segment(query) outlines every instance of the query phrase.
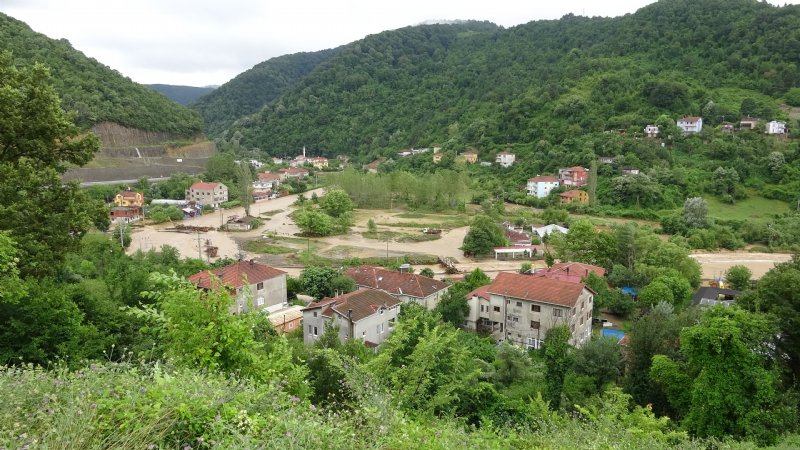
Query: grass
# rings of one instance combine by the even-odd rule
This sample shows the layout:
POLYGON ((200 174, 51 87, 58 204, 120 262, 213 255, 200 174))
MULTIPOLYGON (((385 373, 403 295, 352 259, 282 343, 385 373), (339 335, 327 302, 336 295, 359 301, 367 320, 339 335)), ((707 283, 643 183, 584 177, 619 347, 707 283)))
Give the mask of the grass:
POLYGON ((260 215, 262 216, 271 217, 277 214, 286 211, 283 209, 276 209, 278 210, 273 210, 262 212, 260 215))
POLYGON ((404 243, 413 242, 426 242, 440 239, 442 235, 424 234, 418 234, 402 233, 394 231, 384 231, 370 232, 369 231, 360 233, 364 238, 383 241, 390 239, 396 242, 404 243))
POLYGON ((243 248, 245 251, 262 254, 274 254, 272 255, 291 253, 295 252, 295 249, 275 244, 262 239, 251 240, 244 243, 243 248))
POLYGON ((752 196, 746 199, 738 201, 734 204, 723 203, 715 197, 705 197, 709 208, 709 217, 721 219, 747 220, 761 222, 767 222, 775 214, 781 214, 789 211, 789 205, 782 201, 778 200, 774 200, 756 196, 752 196))

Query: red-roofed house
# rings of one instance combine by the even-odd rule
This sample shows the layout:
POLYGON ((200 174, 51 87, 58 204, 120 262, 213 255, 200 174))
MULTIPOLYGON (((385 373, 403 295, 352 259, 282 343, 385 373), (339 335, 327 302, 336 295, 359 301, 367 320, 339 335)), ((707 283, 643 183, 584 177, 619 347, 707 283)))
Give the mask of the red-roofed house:
POLYGON ((127 190, 118 193, 113 200, 115 205, 111 210, 111 218, 112 222, 119 223, 121 222, 128 223, 138 220, 143 216, 144 194, 140 192, 127 190))
POLYGON ((470 312, 467 322, 474 321, 476 330, 490 332, 498 342, 505 341, 526 348, 540 348, 547 331, 555 325, 567 325, 572 333, 570 344, 579 346, 591 339, 591 324, 594 293, 582 284, 512 273, 499 273, 492 283, 486 287, 485 291, 476 290, 469 294, 470 312))
POLYGON ((344 274, 354 280, 359 289, 370 289, 384 291, 405 303, 412 302, 419 304, 432 311, 449 287, 447 283, 420 275, 369 266, 355 266, 347 269, 344 274))
POLYGON ((312 344, 323 334, 326 327, 331 326, 339 326, 339 339, 343 343, 350 339, 361 339, 365 345, 376 347, 389 337, 393 329, 401 305, 401 301, 381 290, 359 290, 332 298, 326 298, 313 302, 303 310, 304 340, 305 344, 312 344))
POLYGON ((572 167, 559 169, 559 173, 558 178, 560 182, 561 186, 576 187, 582 187, 588 182, 589 170, 580 166, 574 166, 572 167))
POLYGON ((228 189, 223 183, 209 182, 196 182, 186 189, 185 194, 185 198, 187 203, 193 202, 204 206, 206 205, 210 205, 216 208, 222 203, 228 201, 228 189))
POLYGON ((528 179, 527 186, 527 191, 529 196, 534 196, 538 198, 542 198, 547 197, 551 190, 559 187, 559 179, 555 176, 540 176, 542 175, 528 179))
POLYGON ((281 175, 276 173, 265 172, 263 173, 258 173, 257 178, 253 183, 254 190, 260 190, 265 191, 274 190, 275 187, 280 184, 281 179, 281 175))
POLYGON ((688 117, 683 117, 677 120, 676 125, 682 130, 684 134, 693 133, 698 133, 702 131, 703 121, 702 117, 690 117, 686 116, 688 117))
POLYGON ((251 261, 241 261, 219 269, 203 271, 189 277, 188 281, 205 290, 212 290, 227 289, 230 294, 235 296, 235 303, 230 310, 234 313, 239 313, 252 308, 260 310, 278 304, 287 303, 286 273, 273 267, 250 260, 251 261))
POLYGON ((303 178, 309 175, 309 171, 305 169, 297 167, 288 167, 290 168, 285 168, 278 170, 284 180, 288 179, 297 178, 303 178))
POLYGON ((575 203, 582 204, 589 204, 589 197, 586 191, 579 190, 571 190, 560 194, 560 204, 571 204, 575 203))

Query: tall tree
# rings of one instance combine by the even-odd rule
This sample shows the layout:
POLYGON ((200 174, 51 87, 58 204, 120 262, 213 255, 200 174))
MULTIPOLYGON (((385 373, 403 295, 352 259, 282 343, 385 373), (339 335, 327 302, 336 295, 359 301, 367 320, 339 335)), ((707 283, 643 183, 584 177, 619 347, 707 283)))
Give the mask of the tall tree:
POLYGON ((489 254, 494 247, 506 245, 507 241, 500 226, 495 223, 489 216, 483 215, 477 215, 474 219, 465 237, 461 248, 465 255, 479 256, 489 254))
POLYGON ((107 227, 108 219, 107 212, 100 201, 91 200, 75 183, 63 183, 60 176, 69 165, 82 165, 88 162, 99 148, 99 142, 92 133, 82 134, 72 121, 72 117, 61 109, 59 99, 51 86, 48 70, 41 65, 19 70, 13 65, 10 54, 0 53, 0 181, 0 230, 9 230, 13 239, 17 242, 20 255, 19 268, 23 275, 44 275, 54 273, 60 265, 66 252, 77 249, 81 238, 92 225, 107 227))
POLYGON ((558 409, 561 403, 561 395, 566 375, 571 371, 575 361, 575 357, 574 348, 568 343, 571 336, 571 330, 565 325, 560 325, 551 328, 547 331, 542 349, 544 360, 546 365, 547 397, 553 408, 558 409))
POLYGON ((241 161, 236 168, 237 182, 238 197, 245 211, 245 216, 250 216, 250 209, 251 205, 254 201, 253 196, 253 185, 252 187, 253 179, 251 166, 245 161, 241 161))

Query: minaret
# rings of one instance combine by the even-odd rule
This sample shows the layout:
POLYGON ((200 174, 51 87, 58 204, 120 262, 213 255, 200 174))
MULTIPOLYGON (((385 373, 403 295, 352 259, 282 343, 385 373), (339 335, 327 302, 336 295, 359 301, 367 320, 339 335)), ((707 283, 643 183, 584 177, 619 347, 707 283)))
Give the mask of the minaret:
POLYGON ((306 148, 304 145, 303 150, 303 158, 307 157, 306 156, 306 148))

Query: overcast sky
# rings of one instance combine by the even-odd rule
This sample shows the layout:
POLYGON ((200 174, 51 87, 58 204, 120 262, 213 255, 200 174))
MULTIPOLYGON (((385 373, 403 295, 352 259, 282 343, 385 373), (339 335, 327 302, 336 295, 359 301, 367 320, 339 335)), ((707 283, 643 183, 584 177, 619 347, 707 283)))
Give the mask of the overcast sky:
MULTIPOLYGON (((303 51, 314 51, 339 46, 382 31, 439 19, 466 19, 487 20, 506 27, 541 19, 555 19, 569 13, 588 16, 616 16, 634 12, 652 0, 563 0, 559 1, 503 0, 293 0, 280 2, 269 0, 0 0, 0 11, 25 22, 36 31, 55 39, 66 38, 78 50, 140 83, 157 83, 200 86, 221 84, 258 63, 276 56, 303 51)), ((800 3, 800 0, 769 0, 773 4, 800 3)))

